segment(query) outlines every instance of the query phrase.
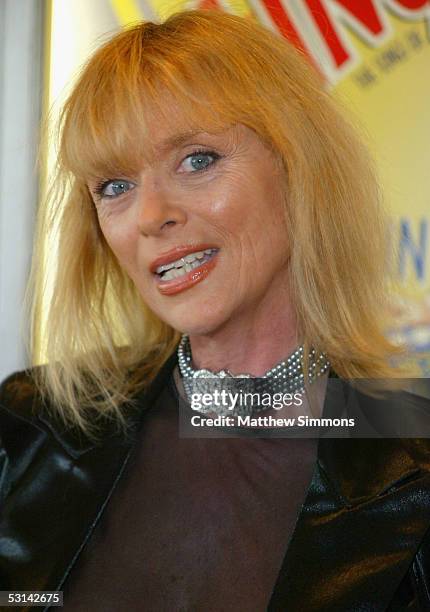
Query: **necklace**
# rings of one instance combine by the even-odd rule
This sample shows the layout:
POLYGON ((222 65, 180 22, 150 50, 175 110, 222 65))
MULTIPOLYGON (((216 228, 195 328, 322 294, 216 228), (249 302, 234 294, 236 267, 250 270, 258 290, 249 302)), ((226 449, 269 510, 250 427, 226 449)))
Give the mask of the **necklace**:
MULTIPOLYGON (((254 377, 249 374, 240 374, 234 375, 228 370, 221 370, 216 372, 206 369, 193 369, 191 349, 188 336, 184 334, 178 346, 178 362, 186 394, 190 402, 194 394, 210 393, 214 395, 214 391, 230 393, 244 392, 264 395, 305 393, 303 366, 304 345, 299 346, 291 355, 269 370, 262 377, 254 377)), ((212 405, 198 409, 202 412, 214 412, 220 415, 250 414, 271 408, 272 404, 252 406, 246 405, 236 406, 233 410, 227 406, 212 405)), ((325 354, 321 353, 317 355, 314 348, 309 353, 308 381, 309 385, 329 369, 330 363, 325 354)))

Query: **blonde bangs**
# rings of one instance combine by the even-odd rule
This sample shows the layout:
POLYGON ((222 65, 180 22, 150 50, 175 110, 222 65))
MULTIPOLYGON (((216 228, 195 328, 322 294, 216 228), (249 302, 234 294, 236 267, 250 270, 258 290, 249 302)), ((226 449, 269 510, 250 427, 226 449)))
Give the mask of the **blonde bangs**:
MULTIPOLYGON (((197 19, 183 27, 180 15, 172 17, 163 24, 144 23, 119 35, 104 45, 94 56, 84 70, 72 94, 63 108, 60 124, 61 139, 60 164, 78 179, 85 181, 90 178, 135 173, 151 153, 150 131, 155 116, 157 124, 174 125, 178 119, 177 109, 180 109, 180 120, 190 130, 217 132, 239 122, 256 131, 262 139, 273 145, 279 132, 278 124, 283 114, 270 117, 272 110, 286 106, 286 101, 278 96, 287 73, 293 89, 297 70, 295 63, 296 51, 290 48, 291 58, 285 63, 285 44, 281 41, 274 41, 271 32, 260 31, 259 45, 255 45, 255 26, 251 23, 238 26, 236 17, 209 11, 195 11, 196 15, 210 13, 213 20, 220 20, 220 31, 216 32, 197 19), (232 61, 235 57, 240 58, 246 53, 248 62, 232 61), (229 40, 225 35, 229 28, 233 35, 229 40), (274 128, 268 131, 268 124, 274 128)), ((290 100, 289 113, 293 122, 295 113, 290 100)))
POLYGON ((214 111, 215 101, 209 104, 200 92, 189 83, 179 85, 176 79, 171 78, 169 82, 157 74, 157 83, 147 81, 137 85, 134 93, 127 83, 121 83, 126 77, 122 74, 120 80, 114 81, 103 91, 97 91, 96 99, 86 105, 81 98, 71 112, 64 111, 68 114, 62 130, 61 165, 75 177, 84 182, 91 178, 108 177, 119 173, 128 175, 137 173, 141 169, 142 165, 152 154, 152 142, 149 135, 154 115, 163 126, 172 122, 172 108, 177 105, 181 107, 182 121, 190 131, 195 130, 213 132, 225 129, 231 122, 231 114, 224 105, 214 111), (162 104, 153 105, 156 99, 164 100, 162 104), (129 93, 125 97, 121 88, 129 93), (222 110, 226 116, 222 122, 222 110))

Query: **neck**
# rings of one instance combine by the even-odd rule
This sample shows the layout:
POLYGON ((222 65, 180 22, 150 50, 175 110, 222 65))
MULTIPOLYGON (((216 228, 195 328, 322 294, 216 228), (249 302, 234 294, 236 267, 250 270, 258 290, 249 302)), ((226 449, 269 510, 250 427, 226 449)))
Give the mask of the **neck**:
POLYGON ((246 373, 255 376, 263 376, 266 372, 293 352, 300 343, 298 337, 296 321, 292 306, 289 301, 283 300, 271 308, 258 308, 248 315, 241 313, 236 320, 231 319, 220 328, 210 333, 199 335, 189 335, 194 367, 197 369, 204 368, 214 371, 227 369, 233 374, 246 373), (278 307, 282 302, 282 310, 278 307))

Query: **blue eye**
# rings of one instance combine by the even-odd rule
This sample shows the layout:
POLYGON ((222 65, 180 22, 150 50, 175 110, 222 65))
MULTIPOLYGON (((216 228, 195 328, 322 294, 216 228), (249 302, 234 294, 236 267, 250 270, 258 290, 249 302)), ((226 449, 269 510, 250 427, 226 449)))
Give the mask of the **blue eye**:
POLYGON ((121 179, 114 179, 105 181, 98 185, 94 190, 96 194, 102 198, 114 198, 124 194, 129 191, 135 187, 135 185, 129 181, 121 179))
POLYGON ((192 168, 191 172, 201 171, 204 170, 214 163, 219 159, 220 159, 220 155, 213 151, 196 151, 189 155, 185 158, 184 163, 189 161, 189 166, 192 168))

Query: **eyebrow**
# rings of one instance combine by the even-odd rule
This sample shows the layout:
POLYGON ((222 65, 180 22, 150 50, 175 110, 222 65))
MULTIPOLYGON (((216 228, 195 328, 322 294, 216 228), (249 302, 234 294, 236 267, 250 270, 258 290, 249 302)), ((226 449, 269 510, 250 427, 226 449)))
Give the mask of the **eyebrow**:
POLYGON ((157 149, 161 150, 162 152, 166 152, 172 149, 181 145, 188 140, 196 136, 201 135, 207 135, 211 136, 213 135, 201 129, 195 129, 193 130, 189 130, 172 136, 166 139, 157 145, 157 149))

